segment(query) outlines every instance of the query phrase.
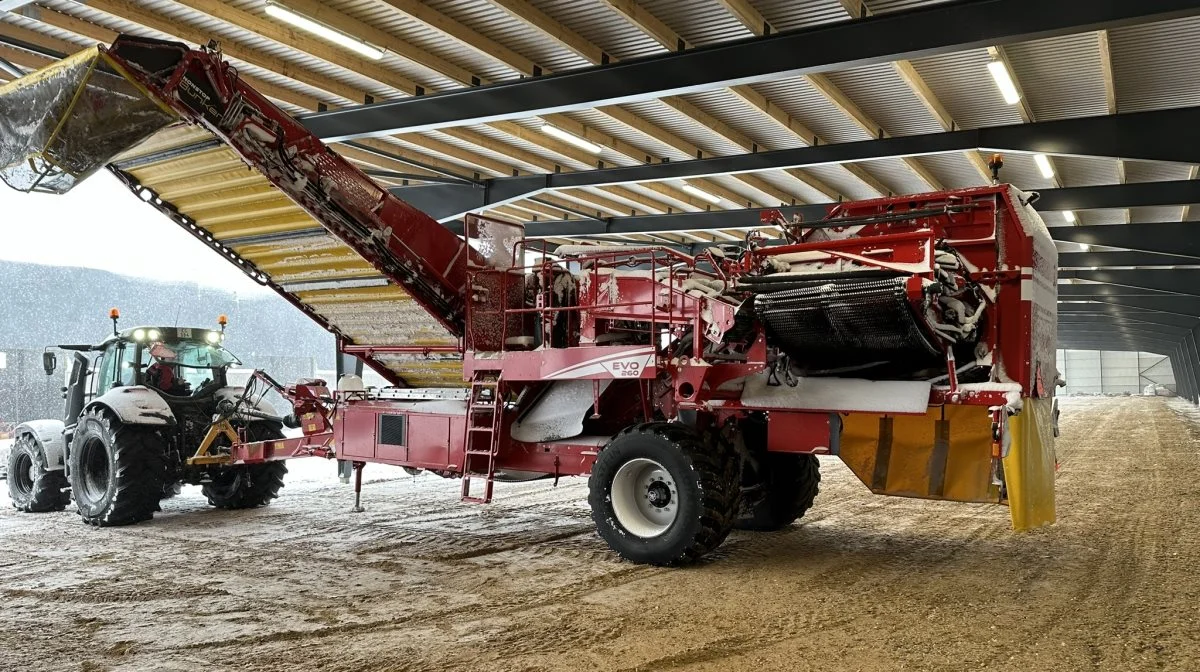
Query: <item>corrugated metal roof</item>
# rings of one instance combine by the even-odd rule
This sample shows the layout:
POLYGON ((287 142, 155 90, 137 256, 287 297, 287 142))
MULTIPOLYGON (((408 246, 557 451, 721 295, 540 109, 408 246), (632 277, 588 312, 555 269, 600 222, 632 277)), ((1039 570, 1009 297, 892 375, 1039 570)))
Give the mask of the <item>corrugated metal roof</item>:
POLYGON ((892 64, 880 64, 827 74, 829 79, 872 119, 891 135, 906 135, 942 132, 943 128, 908 85, 897 73, 892 64))
POLYGON ((692 46, 699 46, 749 37, 753 35, 750 31, 716 0, 690 0, 683 2, 676 0, 637 0, 639 5, 682 37, 692 46))
POLYGON ((1016 44, 1005 49, 1017 79, 1027 98, 1036 120, 1041 121, 1108 114, 1101 59, 1098 32, 1090 32, 1016 44))
POLYGON ((913 66, 959 125, 964 128, 1022 123, 1017 107, 1006 104, 987 69, 987 63, 991 60, 986 48, 915 60, 913 66))
POLYGON ((1064 185, 1074 187, 1116 184, 1118 179, 1117 161, 1109 158, 1057 156, 1052 158, 1064 185))
MULTIPOLYGON (((874 198, 879 196, 875 191, 849 172, 846 168, 840 165, 825 165, 806 168, 806 171, 824 182, 852 200, 874 198)), ((817 202, 829 201, 827 197, 822 196, 817 202)))
MULTIPOLYGON (((1127 214, 1125 209, 1096 209, 1094 210, 1084 210, 1075 212, 1079 224, 1086 225, 1116 225, 1125 223, 1127 214)), ((1066 224, 1060 213, 1042 213, 1043 218, 1047 221, 1047 224, 1058 223, 1066 224)))
POLYGON ((1112 55, 1118 107, 1120 112, 1128 112, 1196 105, 1200 104, 1200 29, 1200 17, 1189 18, 1120 28, 1110 31, 1110 48, 1112 55))
POLYGON ((890 188, 893 192, 899 194, 920 193, 930 191, 930 187, 902 160, 897 158, 890 158, 870 161, 862 161, 857 164, 890 188))
MULTIPOLYGON (((43 4, 47 7, 71 16, 82 19, 117 32, 142 35, 164 39, 180 39, 174 35, 143 27, 138 24, 108 14, 77 3, 64 0, 47 0, 43 4)), ((250 64, 240 60, 231 58, 241 71, 268 82, 317 99, 341 105, 360 102, 349 100, 317 88, 303 84, 274 72, 250 64)), ((351 86, 370 85, 371 89, 382 97, 385 90, 369 80, 355 82, 344 80, 337 76, 331 77, 351 86)), ((336 71, 332 66, 324 66, 336 71)))
POLYGON ((795 119, 815 132, 824 143, 843 142, 870 139, 872 138, 808 83, 804 77, 774 81, 762 84, 756 84, 753 88, 776 104, 795 119))
MULTIPOLYGON (((751 106, 728 89, 715 90, 683 96, 683 98, 697 107, 723 121, 746 136, 763 150, 791 148, 804 145, 796 135, 779 124, 758 109, 751 106)), ((737 153, 747 151, 739 147, 737 153)))
POLYGON ((951 2, 953 0, 866 0, 866 3, 874 13, 879 14, 913 9, 951 2))
POLYGON ((596 110, 586 110, 582 111, 565 113, 569 117, 618 139, 645 150, 646 153, 655 163, 665 157, 674 160, 686 160, 694 157, 631 128, 596 110))
POLYGON ((805 182, 794 176, 783 171, 767 171, 754 174, 767 182, 788 193, 796 195, 803 203, 819 203, 829 201, 828 197, 818 190, 810 186, 805 182))
POLYGON ((795 30, 823 24, 844 21, 850 18, 837 0, 756 0, 753 4, 758 11, 779 31, 795 30))
POLYGON ((921 156, 921 164, 924 166, 948 188, 961 188, 986 184, 984 180, 963 153, 956 152, 952 153, 943 153, 921 156))
POLYGON ((743 153, 743 148, 713 133, 711 129, 690 118, 686 117, 658 100, 626 104, 623 107, 655 125, 664 129, 709 153, 717 156, 743 153))
POLYGON ((658 43, 635 28, 621 16, 597 0, 528 0, 532 5, 579 34, 593 44, 599 46, 615 58, 623 60, 660 53, 664 50, 658 43))
POLYGON ((1171 222, 1180 221, 1181 209, 1179 206, 1156 206, 1154 207, 1141 207, 1129 208, 1131 221, 1141 223, 1171 222))
POLYGON ((548 38, 540 31, 493 4, 476 0, 424 0, 424 4, 481 34, 531 59, 548 72, 571 70, 591 65, 587 60, 553 40, 548 38))
POLYGON ((1186 164, 1181 164, 1158 162, 1132 161, 1126 161, 1126 182, 1143 182, 1185 180, 1189 177, 1190 166, 1186 164))
MULTIPOLYGON (((487 81, 500 81, 517 78, 521 75, 510 67, 501 63, 496 57, 479 51, 401 12, 390 5, 372 0, 322 0, 325 5, 355 18, 468 70, 487 81)), ((233 4, 261 7, 264 3, 260 0, 233 0, 233 4)), ((431 80, 428 84, 444 90, 463 85, 433 84, 431 80)))

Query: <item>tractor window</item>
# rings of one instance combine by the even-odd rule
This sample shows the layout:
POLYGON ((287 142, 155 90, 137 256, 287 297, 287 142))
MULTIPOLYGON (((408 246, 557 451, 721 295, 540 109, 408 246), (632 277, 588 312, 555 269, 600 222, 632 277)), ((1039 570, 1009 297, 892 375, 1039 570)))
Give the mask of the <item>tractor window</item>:
POLYGON ((114 344, 104 351, 100 361, 97 365, 96 384, 96 396, 102 395, 112 388, 114 382, 117 378, 116 372, 117 363, 120 353, 118 347, 114 344))
POLYGON ((172 342, 156 342, 141 349, 145 370, 152 373, 165 366, 171 370, 165 379, 158 372, 159 380, 170 380, 169 389, 163 390, 177 396, 186 396, 211 387, 225 385, 225 367, 241 362, 223 347, 205 342, 180 340, 172 342))
POLYGON ((134 366, 137 362, 136 356, 138 349, 131 344, 121 346, 120 364, 117 372, 118 386, 129 386, 137 384, 137 367, 134 366))

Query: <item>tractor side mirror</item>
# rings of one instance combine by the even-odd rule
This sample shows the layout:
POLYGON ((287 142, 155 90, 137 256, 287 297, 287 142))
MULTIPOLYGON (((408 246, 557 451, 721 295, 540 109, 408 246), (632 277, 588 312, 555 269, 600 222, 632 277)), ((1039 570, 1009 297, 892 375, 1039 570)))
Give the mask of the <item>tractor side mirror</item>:
POLYGON ((56 354, 52 351, 45 351, 43 354, 43 366, 47 375, 53 375, 57 365, 57 361, 56 354))

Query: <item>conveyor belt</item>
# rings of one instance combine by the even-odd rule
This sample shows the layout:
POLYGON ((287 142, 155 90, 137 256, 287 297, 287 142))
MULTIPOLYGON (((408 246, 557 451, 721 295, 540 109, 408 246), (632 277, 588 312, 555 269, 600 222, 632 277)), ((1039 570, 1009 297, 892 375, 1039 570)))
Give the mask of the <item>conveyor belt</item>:
MULTIPOLYGON (((391 283, 350 247, 341 242, 255 170, 250 168, 226 145, 201 127, 178 125, 165 129, 115 160, 112 167, 147 188, 255 268, 281 294, 354 343, 377 345, 455 345, 458 340, 436 321, 400 287, 391 283)), ((461 361, 457 355, 376 355, 372 358, 413 387, 463 386, 461 361)))

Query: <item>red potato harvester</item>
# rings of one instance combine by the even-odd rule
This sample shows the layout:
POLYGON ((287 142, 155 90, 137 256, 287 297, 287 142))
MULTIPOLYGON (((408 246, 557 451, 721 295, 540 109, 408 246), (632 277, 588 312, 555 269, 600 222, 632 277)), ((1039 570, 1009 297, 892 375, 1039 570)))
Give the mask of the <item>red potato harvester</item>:
POLYGON ((197 51, 177 43, 121 36, 110 48, 92 49, 0 89, 0 105, 53 112, 20 128, 36 130, 0 147, 4 180, 19 189, 62 191, 105 166, 147 202, 338 336, 340 350, 358 356, 395 385, 376 390, 346 376, 333 391, 321 380, 285 387, 304 432, 298 439, 240 442, 203 457, 236 465, 308 455, 335 456, 356 464, 384 463, 460 479, 464 501, 488 502, 496 481, 589 475, 590 503, 599 534, 621 557, 654 564, 685 564, 715 549, 733 528, 775 529, 792 523, 812 505, 819 479, 816 454, 837 455, 872 491, 883 495, 1010 504, 1014 528, 1023 529, 1054 522, 1051 407, 1056 371, 1056 250, 1027 193, 1001 185, 831 205, 819 222, 786 221, 776 211, 763 214, 762 225, 778 227, 780 240, 751 233, 744 244, 711 248, 694 257, 663 246, 570 245, 550 250, 524 238, 522 226, 469 215, 464 240, 382 188, 243 81, 214 44, 197 51))

